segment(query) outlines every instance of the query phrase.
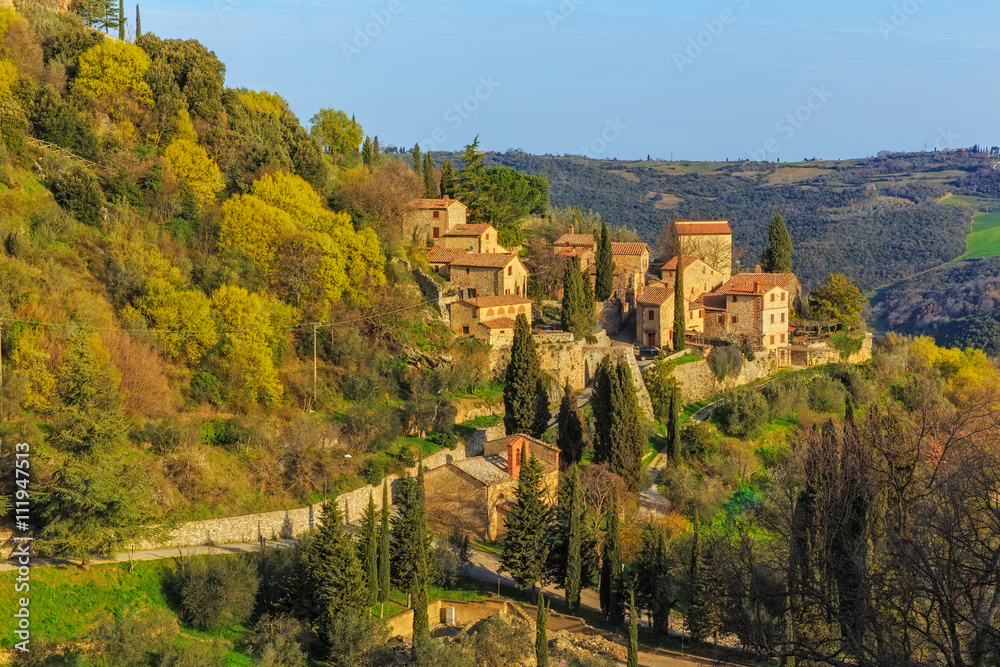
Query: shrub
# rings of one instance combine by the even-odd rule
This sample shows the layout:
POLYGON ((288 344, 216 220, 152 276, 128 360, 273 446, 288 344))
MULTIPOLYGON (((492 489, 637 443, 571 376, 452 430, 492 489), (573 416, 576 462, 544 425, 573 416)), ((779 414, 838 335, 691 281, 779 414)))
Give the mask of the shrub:
POLYGON ((162 454, 193 446, 201 441, 202 434, 200 428, 194 424, 182 421, 175 417, 168 417, 161 420, 147 420, 132 430, 131 439, 137 443, 148 443, 153 451, 158 454, 162 454))
POLYGON ((397 454, 396 457, 405 467, 409 468, 416 465, 416 458, 412 448, 406 445, 401 445, 397 454))
POLYGON ((715 374, 717 380, 721 380, 728 376, 733 376, 738 374, 742 368, 743 362, 743 356, 736 347, 729 345, 724 345, 711 348, 706 360, 710 368, 715 374))
POLYGON ((335 614, 331 619, 325 636, 328 658, 331 663, 339 667, 373 667, 384 664, 377 648, 385 642, 387 631, 381 620, 369 616, 367 612, 360 614, 348 611, 335 614))
POLYGON ((350 447, 355 451, 375 451, 385 449, 400 435, 400 420, 398 411, 393 405, 370 403, 356 406, 349 411, 344 420, 343 434, 350 447))
POLYGON ((728 435, 749 438, 755 436, 766 425, 769 415, 769 410, 766 401, 758 392, 744 388, 740 388, 730 392, 716 413, 723 431, 728 435))
POLYGON ((227 663, 227 656, 232 648, 232 644, 224 639, 217 639, 211 642, 198 641, 179 647, 171 646, 165 653, 159 664, 159 667, 225 667, 227 663))
POLYGON ((11 256, 17 258, 23 258, 30 247, 30 242, 21 230, 13 230, 8 233, 4 240, 4 250, 11 256))
POLYGON ((307 649, 314 641, 312 633, 303 622, 289 615, 272 616, 266 613, 258 620, 248 641, 252 655, 258 659, 260 667, 304 667, 307 659, 307 649))
POLYGON ((495 667, 515 667, 521 665, 524 656, 533 653, 534 632, 527 622, 518 617, 498 614, 473 624, 468 631, 473 638, 477 664, 495 667))
POLYGON ((385 465, 380 460, 373 458, 369 458, 360 465, 360 474, 367 484, 374 486, 380 484, 386 473, 385 465))
POLYGON ((207 371, 199 371, 192 378, 190 382, 190 395, 191 399, 197 402, 202 403, 206 402, 215 405, 221 404, 224 400, 224 385, 218 377, 207 371))
POLYGON ((222 629, 247 620, 252 613, 259 584, 258 575, 250 559, 240 556, 236 557, 224 555, 190 559, 183 563, 179 576, 181 604, 185 619, 199 629, 222 629))
POLYGON ((443 543, 439 542, 431 548, 431 560, 433 579, 439 585, 445 588, 453 588, 458 582, 461 575, 467 573, 471 565, 470 556, 470 541, 468 536, 459 529, 453 527, 449 533, 447 541, 443 543))
POLYGON ((165 412, 170 408, 170 389, 159 357, 151 345, 125 332, 102 331, 101 339, 121 377, 120 384, 120 392, 123 396, 127 413, 131 417, 142 417, 165 412))
POLYGON ((798 376, 787 380, 769 383, 761 389, 761 394, 767 402, 770 410, 771 416, 775 418, 783 418, 798 415, 808 406, 808 391, 804 382, 798 376))
POLYGON ((205 444, 229 447, 239 444, 243 440, 245 435, 245 431, 237 421, 233 419, 217 419, 202 424, 202 442, 205 444))
POLYGON ((845 364, 839 364, 833 371, 832 376, 843 384, 857 405, 862 405, 868 403, 874 396, 874 390, 871 382, 866 377, 864 372, 856 366, 845 364))
POLYGON ((57 203, 65 210, 69 211, 82 223, 93 226, 100 222, 101 210, 105 202, 97 177, 90 170, 76 166, 69 171, 57 178, 52 184, 53 193, 57 203))
POLYGON ((809 406, 817 412, 832 413, 839 413, 845 410, 846 389, 840 382, 826 375, 816 375, 809 384, 809 406))
POLYGON ((178 632, 177 622, 171 613, 161 608, 145 609, 140 613, 130 613, 119 619, 106 621, 98 626, 90 635, 90 640, 97 654, 94 659, 96 665, 106 665, 110 667, 138 667, 148 664, 151 653, 164 651, 178 632))
POLYGON ((681 430, 681 443, 689 458, 709 458, 717 452, 716 438, 711 425, 705 422, 698 422, 692 419, 688 421, 681 430))
POLYGON ((453 450, 458 446, 458 437, 454 430, 450 428, 445 430, 435 432, 428 435, 427 439, 441 447, 453 450))

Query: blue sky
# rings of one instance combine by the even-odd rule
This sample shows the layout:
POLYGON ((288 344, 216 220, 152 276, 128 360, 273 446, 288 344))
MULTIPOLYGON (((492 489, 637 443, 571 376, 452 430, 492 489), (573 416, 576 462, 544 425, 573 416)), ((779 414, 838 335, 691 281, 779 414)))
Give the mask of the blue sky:
POLYGON ((964 0, 730 0, 641 2, 637 0, 370 0, 333 3, 304 0, 175 0, 141 3, 143 29, 165 38, 196 38, 227 63, 227 85, 275 92, 285 97, 305 125, 318 108, 333 107, 355 114, 367 133, 379 135, 381 143, 444 150, 459 149, 478 134, 485 150, 520 148, 532 153, 581 153, 596 157, 714 160, 748 158, 779 160, 864 157, 881 151, 1000 144, 995 121, 1000 104, 1000 2, 964 0))

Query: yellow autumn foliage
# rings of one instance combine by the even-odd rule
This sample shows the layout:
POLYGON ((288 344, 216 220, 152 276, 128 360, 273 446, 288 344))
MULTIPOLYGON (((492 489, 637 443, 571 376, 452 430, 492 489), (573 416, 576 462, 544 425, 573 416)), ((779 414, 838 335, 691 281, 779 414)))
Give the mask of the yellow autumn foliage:
POLYGON ((191 120, 190 115, 186 107, 181 106, 177 113, 177 126, 175 139, 182 139, 197 143, 198 137, 191 120))
POLYGON ((124 309, 125 314, 137 313, 142 315, 155 335, 163 354, 174 361, 185 361, 192 364, 199 362, 206 351, 215 345, 218 339, 207 296, 199 290, 182 288, 162 277, 152 277, 146 281, 142 295, 135 300, 134 304, 124 309))
POLYGON ((11 60, 4 58, 0 58, 0 96, 4 97, 8 97, 12 95, 12 91, 19 78, 18 72, 16 66, 11 60))
POLYGON ((230 382, 238 399, 246 403, 257 403, 272 404, 281 398, 283 388, 277 374, 275 357, 282 351, 286 340, 288 327, 294 322, 295 312, 291 307, 250 292, 239 286, 223 285, 211 297, 211 308, 223 332, 223 351, 230 382))
POLYGON ((218 194, 224 186, 224 181, 220 170, 215 162, 203 147, 189 139, 176 139, 166 148, 165 155, 171 170, 179 180, 188 184, 194 193, 200 205, 204 206, 215 201, 218 194))
POLYGON ((945 381, 949 398, 955 401, 961 402, 972 394, 997 382, 997 370, 984 352, 973 348, 960 349, 939 347, 931 337, 921 336, 911 340, 909 348, 911 356, 916 360, 938 371, 945 381))
POLYGON ((114 93, 130 92, 140 100, 148 103, 152 101, 152 92, 144 78, 150 64, 150 59, 142 49, 135 45, 124 41, 105 39, 99 44, 89 49, 80 56, 74 86, 89 95, 99 98, 114 93))
POLYGON ((258 112, 280 118, 284 112, 286 107, 285 101, 278 95, 265 91, 248 91, 240 95, 240 99, 247 108, 258 112))
POLYGON ((30 410, 43 410, 51 406, 56 392, 56 380, 48 368, 49 354, 39 346, 37 330, 26 329, 21 332, 10 355, 10 367, 15 373, 24 375, 27 380, 26 387, 22 401, 22 408, 30 410))
POLYGON ((254 195, 241 195, 228 199, 222 206, 222 217, 219 234, 219 244, 224 247, 236 248, 244 251, 252 257, 265 275, 270 278, 274 275, 274 261, 277 244, 280 238, 294 234, 296 230, 296 225, 292 217, 284 211, 267 203, 254 195))

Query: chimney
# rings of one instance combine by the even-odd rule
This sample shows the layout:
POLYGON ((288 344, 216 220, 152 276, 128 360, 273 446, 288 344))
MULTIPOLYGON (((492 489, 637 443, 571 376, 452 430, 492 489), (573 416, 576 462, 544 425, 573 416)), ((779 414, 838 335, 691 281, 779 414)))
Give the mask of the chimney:
POLYGON ((569 235, 573 235, 574 233, 574 229, 575 229, 573 224, 570 224, 569 226, 568 233, 569 235))
POLYGON ((513 478, 518 478, 522 462, 522 449, 520 445, 521 438, 515 436, 508 442, 507 449, 507 472, 513 478))
POLYGON ((448 200, 450 199, 450 195, 446 194, 445 193, 442 197, 443 200, 448 200))
POLYGON ((755 268, 755 273, 759 273, 758 274, 762 272, 761 270, 761 266, 760 265, 756 265, 755 268))

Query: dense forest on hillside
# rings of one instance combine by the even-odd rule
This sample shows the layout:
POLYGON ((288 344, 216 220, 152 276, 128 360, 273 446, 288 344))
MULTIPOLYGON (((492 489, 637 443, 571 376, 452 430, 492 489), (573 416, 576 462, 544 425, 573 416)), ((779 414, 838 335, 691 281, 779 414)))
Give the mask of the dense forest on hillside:
POLYGON ((990 196, 997 178, 987 155, 962 152, 946 153, 885 154, 875 158, 838 162, 809 162, 792 165, 747 162, 715 163, 598 161, 575 157, 532 156, 517 150, 488 155, 499 164, 545 174, 552 186, 552 205, 594 209, 611 223, 635 228, 644 240, 654 245, 663 225, 671 219, 729 219, 733 225, 735 242, 746 250, 743 266, 755 265, 765 244, 768 221, 776 212, 784 215, 795 246, 795 268, 807 289, 819 285, 830 273, 841 272, 864 289, 874 288, 950 260, 962 254, 971 213, 937 203, 948 191, 990 196))
POLYGON ((979 348, 994 356, 1000 355, 1000 257, 951 263, 903 281, 884 290, 871 309, 871 319, 880 321, 884 327, 905 334, 934 336, 942 345, 979 348))

